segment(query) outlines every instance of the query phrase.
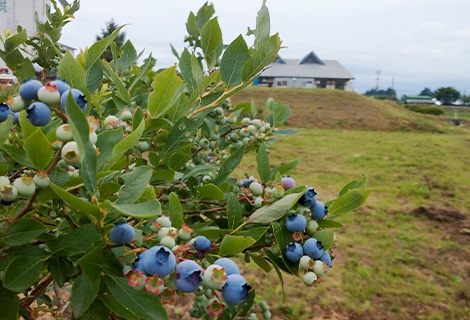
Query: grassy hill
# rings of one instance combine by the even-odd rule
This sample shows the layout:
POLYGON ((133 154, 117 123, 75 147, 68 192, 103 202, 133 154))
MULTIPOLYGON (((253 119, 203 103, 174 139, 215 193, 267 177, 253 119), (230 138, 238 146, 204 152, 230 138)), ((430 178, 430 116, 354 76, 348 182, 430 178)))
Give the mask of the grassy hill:
POLYGON ((290 106, 291 114, 288 124, 291 127, 329 129, 344 129, 386 131, 415 131, 440 132, 448 127, 446 117, 433 116, 414 113, 391 101, 379 100, 354 93, 336 90, 320 89, 295 89, 250 87, 231 98, 232 102, 236 104, 253 100, 259 108, 264 106, 268 97, 281 101, 290 106))

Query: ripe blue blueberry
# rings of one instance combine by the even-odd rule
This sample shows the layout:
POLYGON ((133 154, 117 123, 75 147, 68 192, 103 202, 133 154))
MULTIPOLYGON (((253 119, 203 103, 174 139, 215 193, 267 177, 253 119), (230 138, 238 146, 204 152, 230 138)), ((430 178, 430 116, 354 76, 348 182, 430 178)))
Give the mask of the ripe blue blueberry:
POLYGON ((65 91, 61 96, 60 102, 61 104, 62 110, 66 111, 66 102, 69 95, 71 93, 73 98, 79 107, 84 111, 85 111, 87 107, 87 103, 86 96, 79 90, 75 88, 65 91))
POLYGON ((198 265, 195 261, 191 260, 184 260, 177 265, 175 269, 175 284, 178 289, 184 292, 193 292, 197 290, 203 279, 202 274, 203 276, 203 270, 200 265, 198 265))
POLYGON ((296 242, 289 242, 284 249, 284 255, 287 260, 294 263, 299 262, 301 258, 304 254, 304 250, 300 244, 296 242))
POLYGON ((218 259, 212 264, 218 265, 224 268, 227 275, 236 274, 240 274, 240 272, 239 268, 236 263, 232 260, 228 258, 224 257, 218 259))
POLYGON ((144 269, 146 274, 153 275, 157 275, 160 277, 164 277, 169 274, 174 270, 176 263, 176 258, 172 251, 166 247, 162 246, 154 246, 147 250, 147 252, 143 257, 138 259, 142 259, 144 269))
POLYGON ((110 240, 115 243, 118 244, 123 244, 128 243, 134 239, 135 235, 135 229, 130 225, 124 222, 120 222, 115 224, 110 231, 110 240))
POLYGON ((195 238, 194 243, 195 248, 200 251, 209 251, 212 245, 211 241, 206 237, 204 236, 199 236, 195 238))
POLYGON ((246 178, 245 178, 241 180, 241 183, 243 187, 247 188, 249 187, 251 182, 250 179, 246 178))
POLYGON ((38 80, 34 79, 30 79, 22 83, 19 89, 19 94, 23 100, 27 101, 35 99, 37 99, 37 94, 38 90, 44 85, 38 80))
POLYGON ((322 253, 321 257, 318 259, 324 262, 327 266, 331 268, 332 266, 332 262, 330 254, 329 255, 328 251, 324 250, 322 253))
POLYGON ((286 226, 289 231, 290 232, 294 233, 295 232, 299 232, 304 231, 307 225, 307 221, 304 215, 300 214, 292 214, 287 217, 286 222, 286 226))
POLYGON ((243 276, 236 274, 232 274, 227 277, 227 280, 222 288, 222 296, 227 303, 231 305, 237 305, 241 303, 248 297, 251 286, 249 286, 243 276))
POLYGON ((3 122, 7 119, 8 115, 12 115, 12 113, 9 106, 7 104, 3 103, 1 103, 0 106, 0 122, 3 122))
POLYGON ((28 107, 27 112, 27 117, 31 123, 35 126, 43 126, 50 122, 51 116, 51 111, 48 105, 42 102, 36 101, 38 102, 34 102, 28 107))
POLYGON ((70 85, 67 84, 67 82, 61 79, 55 79, 57 80, 50 81, 49 84, 51 85, 55 85, 61 96, 64 92, 65 92, 70 89, 70 85))
POLYGON ((151 274, 147 273, 147 272, 144 266, 143 262, 146 257, 149 253, 149 250, 146 250, 138 255, 136 260, 135 260, 133 264, 134 270, 141 272, 148 276, 151 276, 151 274))
POLYGON ((285 190, 286 190, 290 189, 296 186, 295 180, 290 176, 283 176, 281 182, 282 185, 285 190))
POLYGON ((310 187, 308 187, 306 191, 301 197, 298 201, 299 204, 305 207, 309 207, 309 208, 315 205, 317 197, 317 193, 314 188, 310 187))
POLYGON ((324 205, 324 203, 318 200, 317 200, 314 206, 310 207, 311 213, 311 217, 316 220, 321 220, 328 214, 328 210, 327 206, 324 205))
POLYGON ((303 251, 314 260, 320 259, 324 251, 320 241, 314 238, 308 238, 304 243, 303 247, 303 251))

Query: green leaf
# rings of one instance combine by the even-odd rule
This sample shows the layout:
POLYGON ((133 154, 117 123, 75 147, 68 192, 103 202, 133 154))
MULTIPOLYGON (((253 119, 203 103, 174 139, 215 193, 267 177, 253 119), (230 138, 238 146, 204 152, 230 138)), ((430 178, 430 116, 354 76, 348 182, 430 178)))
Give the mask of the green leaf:
POLYGON ((138 126, 134 130, 134 131, 118 143, 113 147, 112 155, 105 165, 105 169, 109 169, 113 167, 123 155, 125 155, 129 149, 135 145, 140 139, 145 128, 145 122, 143 119, 138 126))
POLYGON ((258 209, 250 216, 249 221, 255 223, 267 224, 280 219, 285 216, 287 212, 293 205, 297 203, 298 199, 302 196, 302 193, 293 193, 286 195, 282 198, 268 205, 262 207, 258 209))
POLYGON ((108 48, 118 35, 121 30, 124 26, 121 26, 115 30, 108 36, 93 43, 93 45, 87 50, 86 59, 86 64, 88 70, 96 61, 100 60, 102 55, 107 48, 108 48))
POLYGON ((220 67, 220 73, 222 81, 224 81, 228 88, 231 88, 238 85, 242 83, 241 72, 243 66, 246 62, 251 56, 247 45, 242 35, 239 35, 235 40, 231 42, 224 52, 221 60, 220 67))
POLYGON ((266 118, 266 121, 270 123, 272 127, 278 127, 284 123, 288 118, 290 114, 290 110, 289 110, 288 106, 279 101, 275 101, 271 98, 270 97, 267 101, 267 106, 268 110, 272 113, 266 118))
POLYGON ((17 33, 12 35, 6 39, 4 44, 5 52, 13 51, 13 50, 17 48, 21 45, 26 41, 28 37, 26 29, 23 29, 17 33))
POLYGON ((275 34, 261 44, 261 47, 254 53, 253 57, 248 60, 244 65, 242 69, 242 81, 249 81, 253 79, 271 63, 276 59, 279 49, 280 51, 281 42, 278 35, 275 34))
POLYGON ((73 209, 78 211, 84 214, 92 221, 97 221, 102 217, 101 212, 99 207, 92 203, 81 199, 81 198, 77 197, 66 191, 60 187, 51 182, 50 181, 49 185, 51 189, 55 192, 57 196, 63 200, 67 205, 73 209))
POLYGON ((167 110, 179 101, 182 90, 181 90, 183 82, 178 76, 176 72, 176 66, 168 68, 158 74, 153 81, 152 84, 153 91, 149 94, 148 101, 148 110, 153 117, 159 117, 164 115, 167 110))
POLYGON ((122 100, 126 105, 131 105, 131 99, 128 90, 127 90, 125 85, 116 71, 111 68, 110 63, 106 61, 102 61, 103 70, 106 76, 111 80, 113 84, 116 88, 115 92, 116 96, 122 100))
POLYGON ((192 137, 198 130, 201 125, 205 120, 202 118, 193 118, 189 119, 185 117, 183 117, 176 122, 171 130, 167 140, 166 147, 166 152, 169 153, 179 148, 181 144, 188 143, 189 137, 192 137))
POLYGON ((300 161, 300 158, 299 158, 287 163, 283 163, 275 167, 271 170, 270 177, 271 181, 275 177, 277 173, 281 174, 282 175, 287 172, 288 172, 298 165, 300 161))
POLYGON ((78 318, 82 316, 90 306, 97 296, 100 288, 100 277, 94 281, 91 280, 83 274, 80 274, 75 280, 72 286, 72 292, 71 297, 72 309, 74 317, 78 318))
POLYGON ((248 236, 252 238, 257 242, 264 236, 269 228, 270 227, 256 227, 256 228, 245 230, 243 230, 237 233, 237 235, 246 236, 248 236))
POLYGON ((126 307, 126 309, 141 318, 151 320, 164 320, 169 318, 159 296, 154 294, 149 293, 144 290, 137 290, 129 285, 128 280, 120 277, 106 276, 104 279, 105 284, 117 302, 126 307))
POLYGON ((343 226, 342 224, 336 221, 328 219, 318 220, 317 222, 319 226, 319 227, 324 228, 342 228, 343 226))
POLYGON ((343 187, 339 193, 340 196, 346 193, 350 190, 355 189, 364 189, 366 186, 366 177, 364 177, 363 180, 359 181, 354 180, 350 182, 343 187))
POLYGON ((244 144, 243 146, 231 154, 229 158, 225 159, 227 160, 222 163, 217 175, 214 179, 210 180, 216 185, 220 185, 225 182, 225 181, 230 174, 237 168, 243 158, 244 154, 245 156, 246 147, 244 144))
POLYGON ((103 247, 97 247, 81 257, 77 262, 81 269, 83 273, 87 276, 90 281, 99 281, 99 280, 103 266, 103 247))
POLYGON ((47 245, 51 250, 54 255, 58 257, 72 257, 76 256, 79 257, 88 252, 94 248, 96 244, 102 242, 102 238, 95 225, 91 224, 85 224, 67 234, 63 234, 56 239, 46 242, 47 245))
POLYGON ((201 46, 209 69, 213 68, 215 65, 222 49, 222 33, 217 18, 213 18, 205 23, 201 29, 201 46))
POLYGON ((185 48, 181 56, 178 64, 179 68, 187 87, 190 92, 196 91, 200 84, 202 80, 202 70, 200 64, 193 52, 191 53, 185 48))
POLYGON ((270 179, 271 174, 270 169, 269 156, 267 147, 265 143, 262 143, 260 147, 258 148, 256 156, 257 166, 257 170, 260 178, 262 182, 266 184, 270 179))
POLYGON ((5 145, 0 146, 1 149, 5 152, 14 160, 19 164, 22 166, 31 168, 35 166, 29 161, 29 158, 24 150, 25 149, 21 149, 16 146, 7 144, 3 144, 5 145))
POLYGON ((69 51, 66 51, 65 55, 61 58, 58 69, 59 77, 67 82, 72 88, 76 88, 82 91, 82 92, 86 92, 87 89, 86 76, 85 72, 78 62, 73 58, 69 51))
POLYGON ((3 286, 7 289, 14 292, 19 292, 23 291, 27 289, 37 281, 39 280, 41 274, 46 268, 46 261, 44 257, 40 256, 16 256, 10 263, 6 269, 3 276, 3 286))
POLYGON ((368 189, 352 189, 343 194, 336 199, 331 205, 328 209, 329 215, 335 215, 351 211, 359 207, 366 201, 368 196, 372 191, 368 189))
POLYGON ((152 176, 152 168, 145 166, 138 166, 131 171, 120 176, 124 181, 124 188, 121 189, 121 193, 120 197, 116 200, 116 204, 130 204, 134 203, 141 197, 149 183, 152 176))
POLYGON ((19 319, 20 300, 17 294, 2 287, 1 282, 0 283, 0 310, 2 310, 2 319, 7 320, 15 320, 19 319))
POLYGON ((4 243, 10 246, 20 246, 30 242, 32 240, 36 239, 40 235, 47 231, 47 229, 42 223, 37 220, 30 218, 23 218, 13 223, 7 231, 3 239, 4 243))
POLYGON ((137 52, 135 48, 130 40, 128 40, 120 49, 120 56, 118 60, 118 74, 120 75, 127 69, 134 65, 138 58, 137 52))
MULTIPOLYGON (((285 225, 278 222, 273 222, 272 225, 274 235, 277 242, 279 247, 282 253, 284 249, 288 244, 288 243, 292 242, 292 234, 288 230, 285 225)), ((278 262, 275 263, 284 270, 288 271, 290 273, 297 275, 298 273, 298 263, 292 263, 284 259, 284 255, 281 253, 280 257, 284 263, 282 264, 278 262)), ((266 250, 267 253, 270 250, 266 250)), ((271 260, 274 262, 275 260, 271 260)))
POLYGON ((256 240, 251 237, 247 236, 242 236, 226 235, 222 240, 220 244, 220 256, 232 256, 240 253, 247 248, 256 243, 256 240))
POLYGON ((49 261, 48 269, 52 276, 55 282, 61 287, 63 286, 68 279, 70 275, 74 272, 74 268, 73 264, 69 260, 65 258, 61 258, 53 257, 49 261))
POLYGON ((87 74, 87 88, 89 92, 93 92, 99 88, 102 83, 103 79, 103 69, 101 61, 98 60, 88 69, 87 74))
POLYGON ((124 216, 128 216, 141 219, 146 219, 161 215, 162 211, 160 202, 156 199, 153 199, 148 201, 140 203, 134 204, 114 204, 107 200, 107 204, 124 216))
POLYGON ((106 307, 114 313, 119 316, 123 319, 130 320, 141 320, 142 318, 137 316, 131 312, 130 312, 126 306, 121 304, 116 300, 114 296, 106 295, 101 295, 100 299, 101 299, 106 307))
POLYGON ((225 196, 224 192, 218 187, 212 183, 208 183, 203 185, 194 187, 196 191, 198 199, 203 200, 222 200, 225 196))
POLYGON ((25 140, 23 146, 31 162, 34 166, 33 168, 37 170, 41 170, 45 169, 51 160, 53 156, 54 152, 52 148, 51 144, 44 133, 38 128, 35 132, 26 139, 25 140))
POLYGON ((324 250, 329 250, 332 245, 334 241, 334 232, 332 231, 327 230, 324 230, 314 233, 313 237, 319 241, 320 241, 324 250))
POLYGON ((265 41, 269 38, 270 32, 270 17, 268 9, 265 4, 266 0, 264 0, 261 8, 258 12, 256 22, 255 38, 254 45, 255 50, 260 48, 264 41, 265 41))
POLYGON ((172 226, 179 229, 184 223, 184 211, 182 206, 176 193, 175 192, 171 192, 169 196, 169 213, 170 219, 172 223, 172 226))
POLYGON ((72 94, 69 94, 66 102, 66 110, 68 121, 72 130, 74 138, 77 144, 79 150, 80 168, 79 172, 83 180, 86 190, 92 195, 97 195, 97 158, 96 151, 90 141, 89 136, 90 133, 88 120, 85 114, 74 100, 72 94))
POLYGON ((237 197, 234 193, 229 193, 228 196, 227 207, 227 211, 228 225, 229 229, 234 229, 239 226, 243 219, 243 208, 239 201, 237 197))
POLYGON ((6 120, 4 122, 0 123, 0 146, 3 145, 8 138, 10 131, 11 128, 13 124, 13 117, 9 116, 8 116, 6 120))
POLYGON ((253 255, 250 255, 250 257, 256 264, 257 265, 267 273, 271 271, 271 265, 263 258, 258 257, 253 255))
POLYGON ((100 170, 104 167, 112 156, 113 151, 113 147, 124 138, 123 132, 122 128, 118 128, 114 129, 108 129, 103 131, 98 134, 98 139, 96 145, 99 150, 97 169, 100 170))

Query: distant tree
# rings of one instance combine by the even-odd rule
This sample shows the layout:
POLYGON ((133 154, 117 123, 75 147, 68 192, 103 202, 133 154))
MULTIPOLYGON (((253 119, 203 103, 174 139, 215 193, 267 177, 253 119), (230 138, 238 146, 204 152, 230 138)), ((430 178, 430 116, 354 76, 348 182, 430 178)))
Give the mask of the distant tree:
POLYGON ((434 97, 434 95, 435 93, 430 89, 426 87, 420 92, 419 96, 420 95, 421 96, 425 96, 434 97))
MULTIPOLYGON (((112 20, 106 22, 106 27, 101 29, 101 34, 96 36, 96 41, 98 41, 110 35, 116 30, 120 27, 114 22, 114 19, 110 19, 112 20)), ((125 32, 119 32, 114 41, 115 44, 116 42, 117 50, 121 48, 125 42, 126 35, 125 32)), ((112 60, 112 54, 111 49, 112 48, 108 47, 101 57, 108 61, 108 62, 112 60)))
POLYGON ((450 105, 461 97, 461 95, 459 91, 451 87, 442 87, 438 89, 437 89, 435 93, 435 98, 439 100, 443 105, 450 105))
POLYGON ((375 89, 371 89, 365 92, 364 95, 373 97, 381 99, 386 99, 395 100, 397 99, 395 90, 391 88, 389 88, 385 90, 381 89, 379 90, 375 89))

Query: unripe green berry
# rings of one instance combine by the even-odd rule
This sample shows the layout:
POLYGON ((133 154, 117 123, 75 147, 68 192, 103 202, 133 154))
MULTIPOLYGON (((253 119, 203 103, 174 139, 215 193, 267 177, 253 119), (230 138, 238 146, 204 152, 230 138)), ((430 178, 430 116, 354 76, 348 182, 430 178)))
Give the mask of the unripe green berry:
POLYGON ((3 189, 4 186, 11 185, 9 178, 5 176, 0 176, 0 190, 3 189))
POLYGON ((8 203, 13 201, 17 198, 18 194, 17 188, 12 185, 5 185, 0 191, 0 196, 1 200, 8 203))
POLYGON ((311 237, 312 236, 317 232, 318 228, 319 227, 318 222, 313 219, 309 219, 307 223, 306 229, 306 233, 311 237))
POLYGON ((60 125, 56 130, 56 136, 59 140, 64 142, 68 142, 73 140, 73 134, 72 129, 68 123, 67 123, 60 125))
POLYGON ((260 208, 263 204, 264 201, 262 197, 256 197, 254 201, 253 202, 253 206, 256 208, 260 208))
POLYGON ((131 111, 127 110, 129 109, 124 109, 121 113, 119 117, 120 120, 125 121, 131 120, 133 116, 131 112, 131 111))
POLYGON ((315 260, 314 263, 313 268, 313 272, 319 276, 323 275, 328 269, 326 263, 320 260, 315 260))
POLYGON ((12 184, 17 190, 20 195, 24 196, 29 197, 35 192, 36 188, 36 187, 32 178, 28 176, 24 175, 14 180, 12 184))
POLYGON ((104 120, 104 122, 103 124, 106 129, 116 128, 120 125, 120 121, 119 120, 116 116, 112 115, 108 115, 104 120))
POLYGON ((33 178, 34 184, 35 184, 37 188, 41 189, 45 188, 49 186, 50 179, 46 171, 37 171, 34 177, 33 178))
POLYGON ((175 239, 171 236, 167 235, 168 236, 164 236, 160 241, 160 245, 163 246, 168 247, 166 248, 173 249, 171 248, 175 247, 176 243, 175 239))
POLYGON ((249 189, 251 193, 255 196, 259 196, 263 194, 263 188, 262 184, 256 181, 250 183, 249 189))
POLYGON ((305 273, 302 279, 305 285, 310 286, 316 284, 317 279, 318 279, 316 274, 315 273, 310 271, 310 272, 305 273))

